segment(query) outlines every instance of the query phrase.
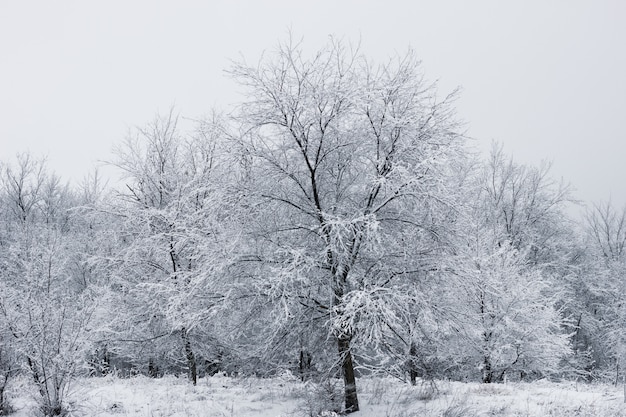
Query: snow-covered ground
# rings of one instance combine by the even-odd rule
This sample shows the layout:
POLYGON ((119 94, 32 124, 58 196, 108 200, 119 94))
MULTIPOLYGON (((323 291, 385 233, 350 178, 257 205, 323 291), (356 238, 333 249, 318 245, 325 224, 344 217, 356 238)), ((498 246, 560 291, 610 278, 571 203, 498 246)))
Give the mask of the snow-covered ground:
MULTIPOLYGON (((192 386, 184 378, 168 377, 157 379, 138 377, 127 379, 113 377, 80 379, 74 384, 68 399, 71 406, 71 416, 98 417, 160 417, 237 416, 276 417, 333 416, 322 411, 331 401, 333 387, 327 385, 322 387, 300 382, 289 375, 270 379, 217 376, 201 379, 196 387, 192 386)), ((396 417, 429 416, 455 417, 478 416, 626 416, 622 387, 541 381, 529 384, 519 383, 484 385, 473 383, 438 382, 434 388, 430 383, 413 387, 392 379, 362 379, 358 380, 361 409, 354 417, 396 417)), ((36 417, 34 391, 25 383, 14 385, 8 394, 16 409, 15 417, 36 417)))

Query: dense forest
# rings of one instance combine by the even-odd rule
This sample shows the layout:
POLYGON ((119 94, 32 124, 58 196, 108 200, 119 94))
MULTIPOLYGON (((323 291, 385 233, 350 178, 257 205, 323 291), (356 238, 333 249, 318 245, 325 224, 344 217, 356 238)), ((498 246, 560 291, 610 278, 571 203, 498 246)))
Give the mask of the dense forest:
POLYGON ((489 382, 546 378, 622 381, 624 364, 626 211, 604 202, 589 205, 581 219, 568 216, 576 202, 570 186, 552 177, 549 164, 530 166, 517 163, 496 143, 488 157, 472 151, 453 108, 457 92, 441 96, 436 84, 427 81, 413 52, 378 65, 342 43, 331 43, 310 56, 297 45, 286 44, 253 65, 236 62, 228 71, 247 95, 232 113, 215 113, 184 131, 175 112, 158 116, 117 143, 113 164, 124 179, 111 185, 95 171, 79 184, 65 183, 38 154, 3 155, 0 176, 0 403, 6 408, 3 391, 15 376, 28 374, 40 392, 44 415, 62 415, 68 385, 76 376, 187 374, 191 385, 204 375, 219 372, 271 376, 284 371, 321 383, 328 378, 342 378, 344 412, 358 411, 358 376, 383 373, 414 384, 418 378, 489 382))

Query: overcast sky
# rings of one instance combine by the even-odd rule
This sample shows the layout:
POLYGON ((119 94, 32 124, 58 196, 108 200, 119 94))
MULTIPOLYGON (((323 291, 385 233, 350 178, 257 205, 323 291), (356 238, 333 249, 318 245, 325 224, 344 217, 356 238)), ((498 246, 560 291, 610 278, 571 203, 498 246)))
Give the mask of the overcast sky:
POLYGON ((420 56, 427 79, 438 79, 442 95, 461 85, 463 92, 457 106, 459 116, 468 122, 469 134, 482 149, 488 149, 492 140, 498 140, 521 163, 537 163, 544 158, 554 161, 553 174, 574 184, 579 198, 589 201, 612 199, 615 204, 626 204, 626 137, 624 125, 626 105, 626 1, 340 1, 225 1, 164 1, 148 0, 116 1, 51 1, 1 0, 0 7, 0 158, 4 162, 23 150, 47 155, 50 167, 66 179, 79 180, 101 159, 111 159, 111 147, 125 137, 130 127, 143 125, 158 112, 166 112, 173 105, 182 116, 198 118, 215 108, 226 108, 239 100, 234 83, 223 74, 231 59, 245 58, 252 63, 266 50, 272 50, 290 29, 309 51, 318 48, 332 35, 356 42, 360 39, 363 52, 378 62, 411 46, 420 56))

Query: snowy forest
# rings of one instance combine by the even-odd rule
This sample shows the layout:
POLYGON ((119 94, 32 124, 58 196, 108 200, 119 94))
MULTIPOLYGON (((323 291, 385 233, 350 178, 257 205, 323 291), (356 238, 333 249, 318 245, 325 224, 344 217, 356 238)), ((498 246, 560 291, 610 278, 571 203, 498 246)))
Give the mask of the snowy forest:
POLYGON ((343 413, 359 411, 359 377, 385 375, 413 385, 422 380, 478 381, 484 384, 542 379, 622 382, 625 356, 626 296, 623 279, 626 255, 626 211, 607 202, 580 203, 569 184, 552 175, 549 162, 534 167, 516 162, 496 143, 488 155, 474 151, 454 108, 458 92, 442 92, 423 73, 413 51, 378 64, 347 45, 334 41, 312 55, 289 41, 255 63, 235 62, 227 71, 243 91, 242 102, 231 112, 214 111, 210 117, 190 123, 174 110, 157 116, 118 141, 112 162, 122 180, 110 182, 95 170, 81 182, 71 183, 58 177, 40 154, 2 155, 0 178, 0 402, 3 410, 11 408, 4 394, 14 379, 27 374, 38 391, 42 415, 64 415, 68 387, 76 377, 102 377, 113 372, 123 376, 185 375, 191 386, 207 374, 252 375, 269 378, 286 371, 316 383, 339 378, 343 413), (579 206, 583 216, 572 215, 579 206))

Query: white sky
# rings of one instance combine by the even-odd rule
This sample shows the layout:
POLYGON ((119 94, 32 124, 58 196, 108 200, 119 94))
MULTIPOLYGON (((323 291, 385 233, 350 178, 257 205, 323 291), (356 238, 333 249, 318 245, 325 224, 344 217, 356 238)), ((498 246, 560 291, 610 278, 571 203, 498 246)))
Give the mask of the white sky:
POLYGON ((428 79, 439 79, 442 95, 460 85, 464 90, 457 106, 460 117, 469 122, 469 133, 481 148, 488 149, 492 140, 500 140, 519 162, 536 163, 543 159, 554 160, 553 174, 574 184, 579 198, 590 201, 612 198, 614 203, 626 204, 626 137, 623 125, 626 107, 626 1, 611 1, 355 1, 340 0, 278 1, 158 1, 154 0, 110 1, 52 1, 0 0, 0 160, 5 161, 24 150, 47 155, 51 168, 66 179, 79 180, 101 159, 111 159, 112 144, 121 141, 130 127, 142 125, 174 105, 181 116, 199 117, 217 107, 223 108, 240 100, 234 85, 224 74, 230 60, 242 56, 254 63, 263 50, 271 50, 291 29, 295 36, 304 38, 304 46, 313 51, 331 35, 362 43, 363 52, 379 62, 412 46, 422 61, 428 79))

